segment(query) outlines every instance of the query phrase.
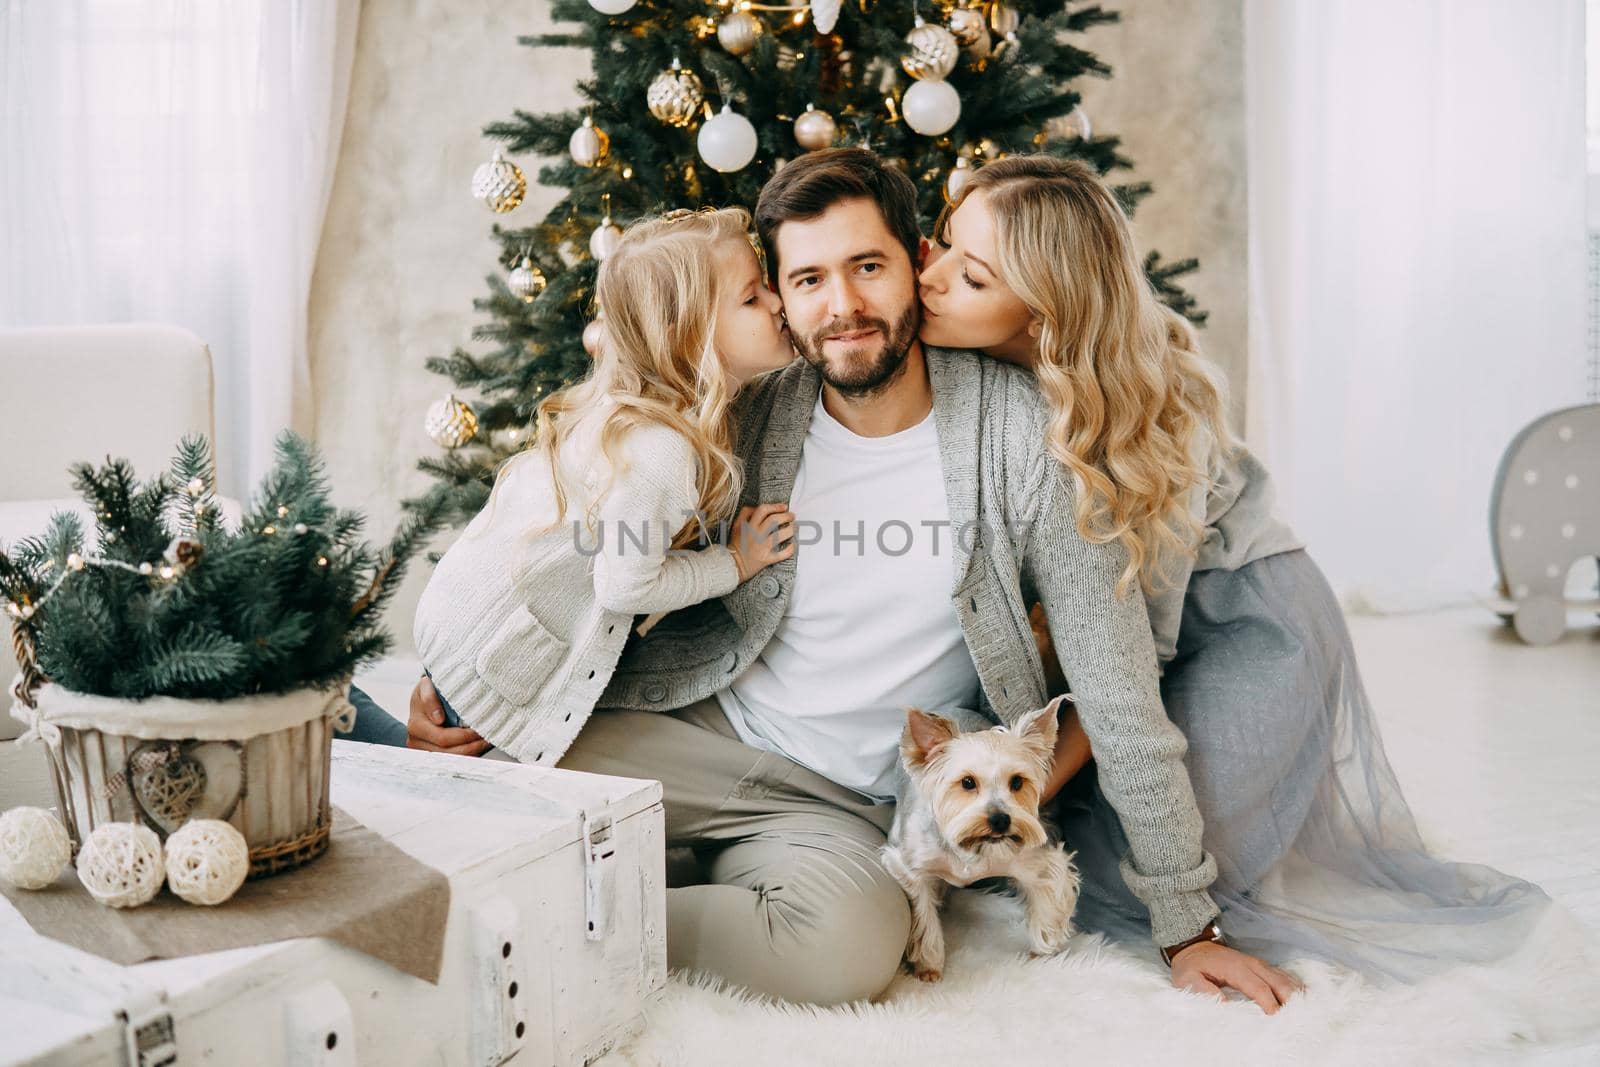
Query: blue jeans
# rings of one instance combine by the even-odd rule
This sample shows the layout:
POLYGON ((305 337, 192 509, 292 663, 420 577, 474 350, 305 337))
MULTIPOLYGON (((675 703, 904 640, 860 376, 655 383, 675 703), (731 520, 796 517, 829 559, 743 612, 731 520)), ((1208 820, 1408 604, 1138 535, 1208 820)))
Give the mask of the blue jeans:
MULTIPOLYGON (((349 693, 350 702, 356 709, 355 721, 349 731, 334 733, 338 739, 402 747, 406 747, 408 734, 406 723, 390 715, 359 687, 352 686, 349 693)), ((440 693, 439 700, 444 713, 446 727, 456 727, 462 725, 460 717, 440 693)))

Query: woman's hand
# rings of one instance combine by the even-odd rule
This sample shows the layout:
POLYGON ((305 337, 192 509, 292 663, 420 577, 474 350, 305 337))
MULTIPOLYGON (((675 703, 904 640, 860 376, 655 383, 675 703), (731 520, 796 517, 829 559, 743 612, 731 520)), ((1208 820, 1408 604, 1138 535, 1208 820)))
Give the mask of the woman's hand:
POLYGON ((1275 1014, 1293 993, 1304 992, 1304 985, 1290 974, 1228 946, 1211 941, 1203 941, 1184 949, 1173 958, 1171 970, 1173 986, 1195 992, 1221 995, 1221 988, 1232 988, 1248 996, 1267 1014, 1275 1014))
POLYGON ((729 546, 737 565, 739 581, 743 583, 768 565, 791 557, 795 550, 793 531, 794 515, 787 510, 787 503, 768 503, 740 509, 735 520, 729 546))
POLYGON ((1082 726, 1076 709, 1068 702, 1063 702, 1060 713, 1056 741, 1054 747, 1050 775, 1041 794, 1041 804, 1050 801, 1089 761, 1093 756, 1090 742, 1082 726))
POLYGON ((470 756, 479 756, 490 747, 489 743, 473 730, 463 727, 452 728, 444 726, 445 718, 442 705, 430 678, 424 675, 413 689, 409 703, 407 748, 470 756))

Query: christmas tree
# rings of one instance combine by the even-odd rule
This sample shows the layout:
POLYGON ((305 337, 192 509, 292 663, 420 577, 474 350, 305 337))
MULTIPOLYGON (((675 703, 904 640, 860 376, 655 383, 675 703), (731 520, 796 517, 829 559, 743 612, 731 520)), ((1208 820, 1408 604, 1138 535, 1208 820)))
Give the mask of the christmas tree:
MULTIPOLYGON (((1072 41, 1091 27, 1118 19, 1103 7, 1050 0, 986 0, 944 5, 904 0, 821 0, 792 4, 720 0, 553 0, 552 18, 575 27, 569 32, 518 38, 526 47, 585 47, 592 54, 592 77, 577 87, 588 105, 577 111, 537 114, 521 111, 483 131, 503 147, 474 175, 474 193, 497 213, 510 213, 521 203, 527 180, 513 159, 523 153, 555 158, 538 171, 539 182, 568 192, 542 219, 493 227, 507 275, 489 277, 490 294, 474 304, 491 319, 473 332, 489 349, 477 354, 461 349, 426 364, 457 387, 428 411, 427 430, 447 451, 419 464, 437 479, 454 518, 465 521, 482 506, 499 462, 525 446, 533 410, 546 394, 583 377, 589 369, 596 267, 630 220, 676 207, 754 205, 762 185, 788 158, 828 145, 864 145, 877 151, 917 183, 924 231, 974 168, 1010 152, 1042 152, 1085 160, 1104 174, 1131 167, 1115 137, 1094 134, 1073 84, 1085 76, 1108 77, 1111 70, 1072 41)), ((1205 318, 1175 280, 1197 267, 1195 260, 1167 263, 1152 252, 1144 269, 1163 301, 1199 324, 1205 318)), ((1130 182, 1115 187, 1130 212, 1150 187, 1130 182)))

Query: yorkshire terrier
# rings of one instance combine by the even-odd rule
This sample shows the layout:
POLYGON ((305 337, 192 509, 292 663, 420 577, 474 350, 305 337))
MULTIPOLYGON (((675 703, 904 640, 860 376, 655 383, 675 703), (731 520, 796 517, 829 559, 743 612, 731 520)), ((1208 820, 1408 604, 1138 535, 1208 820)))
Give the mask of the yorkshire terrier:
POLYGON ((910 971, 923 981, 938 981, 942 975, 945 950, 939 911, 948 885, 964 887, 985 878, 1008 877, 1025 901, 1031 949, 1040 956, 1060 952, 1075 931, 1072 920, 1079 894, 1080 875, 1053 828, 1040 814, 1039 805, 1051 768, 1062 696, 1026 716, 1013 728, 997 726, 969 711, 959 721, 909 707, 902 741, 896 817, 881 855, 887 869, 904 888, 912 908, 912 927, 904 958, 910 971))

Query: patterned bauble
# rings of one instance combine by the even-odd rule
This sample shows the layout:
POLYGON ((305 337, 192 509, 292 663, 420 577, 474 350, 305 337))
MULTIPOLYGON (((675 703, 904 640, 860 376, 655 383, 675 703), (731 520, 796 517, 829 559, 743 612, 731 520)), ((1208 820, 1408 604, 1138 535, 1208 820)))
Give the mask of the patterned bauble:
POLYGON ((80 881, 93 898, 102 904, 115 908, 137 907, 148 902, 159 892, 165 877, 161 840, 148 826, 132 823, 112 822, 100 826, 91 833, 80 848, 76 866, 80 881))
POLYGON ((703 87, 700 79, 694 72, 683 68, 678 60, 674 59, 672 67, 658 75, 647 88, 647 102, 649 110, 659 120, 673 127, 685 127, 692 124, 704 99, 703 87))
POLYGON ((946 80, 924 79, 913 84, 904 94, 901 105, 906 124, 917 133, 927 136, 937 136, 950 130, 961 117, 961 101, 958 92, 946 80))
POLYGON ((837 125, 832 115, 825 111, 819 111, 812 105, 808 105, 806 111, 794 121, 794 136, 797 143, 806 150, 815 150, 830 147, 833 143, 837 130, 837 125))
POLYGON ((22 889, 37 890, 52 884, 71 861, 71 844, 65 828, 51 812, 37 807, 16 807, 0 815, 0 879, 22 889))
POLYGON ((946 202, 953 204, 972 177, 974 170, 969 159, 965 156, 960 156, 946 179, 944 193, 946 202))
POLYGON ((582 334, 582 342, 586 352, 593 358, 597 357, 603 337, 604 330, 603 319, 597 318, 587 324, 582 334))
POLYGON ((986 40, 989 35, 987 22, 982 11, 970 8, 959 8, 951 12, 948 22, 948 28, 961 47, 970 49, 977 45, 980 39, 986 40))
POLYGON ((508 279, 508 289, 526 303, 532 303, 547 287, 547 279, 529 257, 524 256, 518 265, 511 272, 508 279))
POLYGON ((747 166, 754 157, 758 146, 758 136, 754 127, 747 118, 733 111, 730 105, 702 125, 697 137, 697 149, 702 159, 715 170, 724 173, 736 172, 747 166))
POLYGON ((463 446, 473 439, 478 430, 478 419, 470 405, 457 399, 451 392, 444 398, 434 403, 428 410, 425 417, 425 431, 434 442, 447 449, 455 449, 463 446))
POLYGON ((582 125, 574 131, 569 140, 569 152, 575 162, 584 167, 595 167, 605 163, 609 153, 609 137, 605 131, 594 125, 592 117, 585 117, 582 125))
POLYGON ((473 195, 496 213, 507 213, 519 206, 526 194, 527 184, 525 175, 515 164, 506 159, 501 151, 496 149, 490 162, 480 165, 473 174, 472 185, 473 195))
POLYGON ((726 16, 719 24, 717 30, 718 39, 723 48, 731 54, 738 56, 746 55, 754 48, 763 28, 760 19, 749 11, 735 11, 726 16))
POLYGON ((231 898, 245 881, 250 869, 249 847, 241 832, 228 822, 214 819, 192 819, 168 837, 165 846, 165 871, 169 888, 182 899, 192 904, 214 906, 231 898))
POLYGON ((989 17, 990 25, 996 35, 1003 37, 1016 31, 1020 23, 1021 16, 1016 10, 1001 0, 996 0, 990 7, 989 17))
POLYGON ((959 57, 960 47, 954 35, 942 26, 926 23, 920 17, 905 39, 911 50, 901 58, 902 68, 913 78, 935 80, 944 78, 954 70, 959 57))
POLYGON ((831 34, 838 20, 842 6, 842 0, 813 0, 810 4, 814 26, 817 32, 824 35, 831 34))
POLYGON ((623 235, 622 229, 614 223, 608 214, 591 234, 589 244, 590 253, 598 262, 607 259, 616 249, 623 235))

